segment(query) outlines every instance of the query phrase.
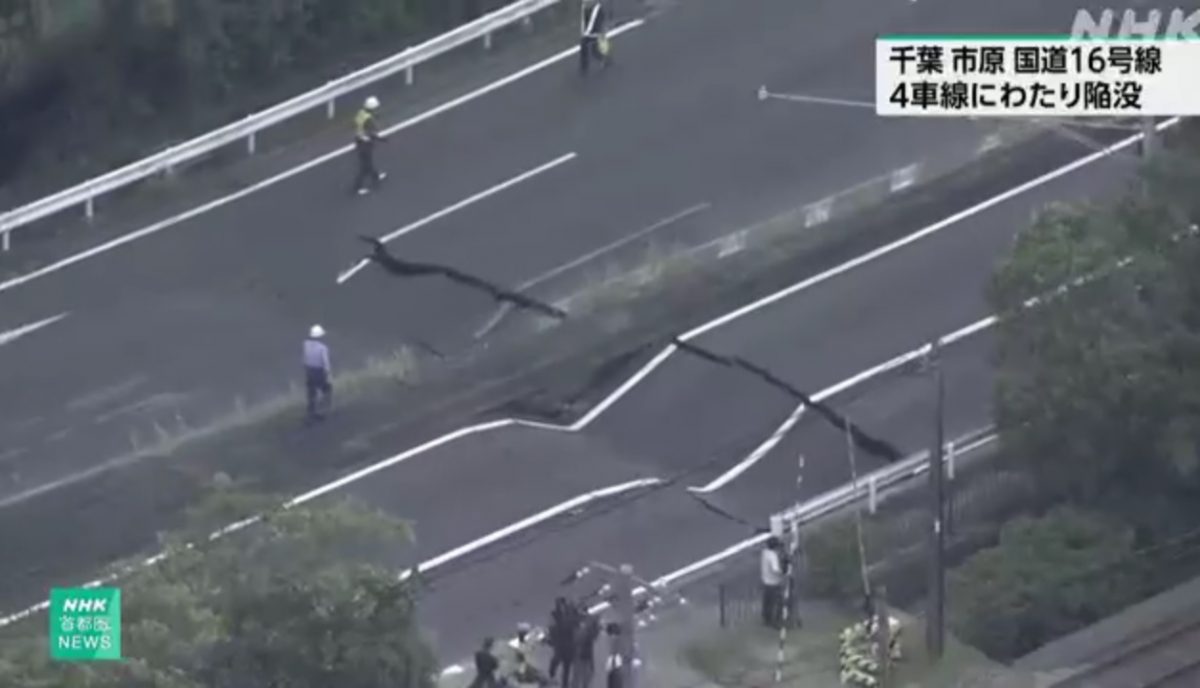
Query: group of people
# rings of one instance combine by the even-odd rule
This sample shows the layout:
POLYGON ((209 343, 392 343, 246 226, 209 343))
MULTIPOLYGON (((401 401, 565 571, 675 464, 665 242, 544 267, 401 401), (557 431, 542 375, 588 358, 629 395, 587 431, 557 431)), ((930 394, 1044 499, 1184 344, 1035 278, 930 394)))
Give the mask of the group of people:
POLYGON ((603 628, 599 616, 589 612, 583 601, 571 602, 561 596, 555 603, 545 637, 539 642, 532 638, 529 624, 519 624, 516 638, 508 649, 497 651, 495 638, 485 638, 474 659, 476 674, 469 688, 518 688, 522 686, 550 687, 557 684, 561 688, 591 688, 595 677, 596 644, 602 632, 610 638, 609 658, 606 664, 606 688, 620 688, 620 663, 615 644, 621 631, 619 625, 611 622, 603 628), (543 672, 536 664, 535 653, 540 643, 548 646, 550 658, 547 670, 543 672))

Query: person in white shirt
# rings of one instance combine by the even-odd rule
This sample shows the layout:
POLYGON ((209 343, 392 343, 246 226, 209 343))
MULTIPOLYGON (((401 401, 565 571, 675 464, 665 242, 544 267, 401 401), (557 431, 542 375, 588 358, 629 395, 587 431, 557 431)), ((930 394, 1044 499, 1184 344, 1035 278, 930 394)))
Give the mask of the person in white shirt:
POLYGON ((760 571, 762 590, 762 621, 764 625, 773 628, 777 628, 781 622, 781 617, 783 598, 784 573, 782 557, 782 542, 776 537, 772 536, 768 541, 760 556, 760 571))
POLYGON ((323 340, 326 331, 319 325, 313 325, 303 347, 303 362, 305 370, 307 409, 306 421, 310 422, 321 419, 332 403, 331 366, 328 347, 323 340))

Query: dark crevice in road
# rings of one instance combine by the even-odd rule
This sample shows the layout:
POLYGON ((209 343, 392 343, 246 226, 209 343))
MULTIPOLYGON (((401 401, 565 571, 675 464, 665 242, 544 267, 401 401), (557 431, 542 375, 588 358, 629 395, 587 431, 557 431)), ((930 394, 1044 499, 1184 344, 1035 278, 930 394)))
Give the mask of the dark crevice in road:
POLYGON ((855 444, 867 452, 891 462, 895 462, 903 459, 903 452, 893 444, 873 436, 830 406, 814 399, 808 394, 764 368, 741 357, 721 355, 677 338, 673 338, 672 343, 680 349, 701 359, 721 366, 744 370, 756 376, 817 412, 822 418, 841 431, 849 433, 855 444))

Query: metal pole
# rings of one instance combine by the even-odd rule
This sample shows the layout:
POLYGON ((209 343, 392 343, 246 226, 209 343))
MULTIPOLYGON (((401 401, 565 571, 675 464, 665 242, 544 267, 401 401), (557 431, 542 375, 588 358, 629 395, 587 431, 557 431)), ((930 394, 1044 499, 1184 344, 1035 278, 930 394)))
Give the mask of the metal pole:
POLYGON ((615 582, 616 602, 616 610, 621 628, 621 632, 618 638, 618 652, 621 663, 619 670, 622 688, 635 688, 634 653, 635 642, 634 637, 636 626, 633 591, 634 587, 634 574, 632 564, 622 564, 619 570, 620 574, 615 582))
POLYGON ((1144 158, 1148 159, 1152 157, 1156 151, 1157 145, 1157 137, 1156 122, 1153 117, 1145 117, 1141 120, 1143 137, 1142 144, 1142 153, 1144 158))
MULTIPOLYGON (((957 457, 955 443, 951 441, 945 444, 946 457, 944 461, 947 473, 946 486, 945 514, 946 532, 953 538, 955 531, 955 493, 956 465, 957 457)), ((939 412, 940 423, 944 434, 944 413, 939 412)))
POLYGON ((876 659, 879 671, 879 681, 878 685, 882 688, 888 688, 892 685, 891 654, 890 613, 887 602, 887 595, 885 586, 878 586, 875 592, 875 601, 876 659))
POLYGON ((943 425, 944 389, 940 357, 940 342, 934 341, 930 351, 929 358, 934 378, 936 399, 935 410, 935 441, 930 467, 930 486, 932 526, 930 535, 929 608, 927 616, 927 643, 930 656, 936 660, 942 658, 944 625, 944 462, 944 429, 943 425))
POLYGON ((788 530, 786 534, 789 536, 788 547, 788 570, 784 578, 784 586, 781 612, 776 667, 774 678, 774 683, 779 686, 783 681, 783 668, 785 664, 786 654, 787 631, 792 621, 792 614, 794 579, 796 556, 799 546, 799 532, 795 522, 787 524, 788 530))

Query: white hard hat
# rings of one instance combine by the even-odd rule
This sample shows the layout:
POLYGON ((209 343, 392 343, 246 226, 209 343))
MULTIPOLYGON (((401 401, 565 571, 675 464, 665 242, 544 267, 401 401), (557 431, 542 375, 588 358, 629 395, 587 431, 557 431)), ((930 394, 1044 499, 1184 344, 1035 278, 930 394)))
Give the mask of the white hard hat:
POLYGON ((379 100, 374 96, 369 96, 365 102, 365 108, 369 110, 373 110, 377 109, 380 105, 379 100))
POLYGON ((322 338, 325 334, 323 327, 318 324, 312 326, 310 330, 310 338, 322 338))
POLYGON ((531 631, 531 625, 526 622, 519 622, 517 628, 518 628, 518 632, 527 633, 531 631))

